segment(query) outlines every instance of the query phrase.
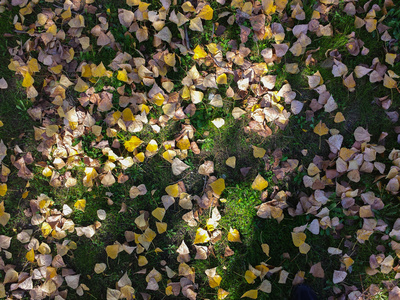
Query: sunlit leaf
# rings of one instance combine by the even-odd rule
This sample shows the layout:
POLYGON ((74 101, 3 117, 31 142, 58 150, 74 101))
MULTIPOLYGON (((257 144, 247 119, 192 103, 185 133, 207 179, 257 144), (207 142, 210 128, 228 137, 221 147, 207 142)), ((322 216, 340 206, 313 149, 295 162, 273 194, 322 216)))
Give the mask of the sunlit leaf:
POLYGON ((199 59, 204 58, 208 55, 207 54, 204 50, 200 45, 197 45, 194 50, 194 54, 193 59, 199 59))
POLYGON ((256 178, 254 180, 251 187, 256 190, 261 191, 268 187, 268 181, 263 178, 259 173, 256 178))
POLYGON ((84 199, 80 199, 76 201, 74 205, 74 206, 77 210, 81 210, 83 213, 85 210, 86 204, 86 200, 84 199))
POLYGON ((258 290, 250 290, 246 292, 240 297, 243 298, 257 299, 258 295, 258 290))
POLYGON ((241 244, 242 240, 241 242, 239 231, 236 229, 230 228, 229 232, 228 233, 228 241, 233 242, 240 242, 241 244))

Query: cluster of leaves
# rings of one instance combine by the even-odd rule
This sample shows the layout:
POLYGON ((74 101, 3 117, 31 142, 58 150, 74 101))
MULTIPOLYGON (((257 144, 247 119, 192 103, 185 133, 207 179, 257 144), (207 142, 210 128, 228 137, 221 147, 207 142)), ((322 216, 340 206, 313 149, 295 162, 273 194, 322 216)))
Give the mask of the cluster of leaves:
MULTIPOLYGON (((384 20, 394 2, 387 0, 381 5, 356 1, 318 0, 311 7, 300 0, 226 1, 188 1, 181 3, 164 0, 148 3, 137 0, 126 0, 114 13, 91 0, 65 0, 60 6, 50 1, 13 0, 0 2, 0 12, 16 11, 13 21, 16 36, 24 36, 26 41, 8 49, 11 56, 8 69, 21 77, 21 85, 33 105, 26 111, 37 124, 34 128, 35 150, 29 151, 17 141, 0 142, 0 198, 9 195, 8 177, 14 175, 26 181, 21 198, 27 223, 14 235, 25 251, 25 262, 31 269, 28 274, 20 262, 12 263, 11 234, 0 236, 0 247, 8 264, 1 258, 0 267, 4 274, 0 297, 63 298, 88 295, 93 288, 68 263, 78 250, 78 236, 91 242, 113 216, 112 207, 118 203, 121 208, 117 214, 128 214, 134 221, 124 233, 102 246, 102 261, 95 262, 94 273, 102 276, 109 267, 108 257, 117 267, 120 258, 127 255, 135 270, 122 272, 112 286, 103 287, 102 296, 112 300, 171 296, 195 299, 202 294, 197 278, 208 284, 217 299, 242 298, 257 299, 273 292, 275 286, 304 283, 307 272, 315 278, 325 278, 332 283, 331 296, 352 299, 372 297, 381 292, 376 283, 363 290, 356 281, 346 281, 358 259, 354 247, 378 235, 390 248, 380 245, 369 257, 368 275, 387 274, 398 280, 400 271, 397 258, 400 254, 400 219, 388 221, 381 212, 389 204, 362 183, 372 178, 380 193, 395 195, 400 191, 400 151, 382 146, 388 136, 400 134, 400 129, 381 133, 377 143, 371 143, 371 135, 366 128, 358 126, 346 140, 339 128, 346 120, 340 108, 342 99, 336 99, 328 83, 336 78, 347 93, 354 93, 367 82, 384 92, 374 102, 382 108, 391 123, 397 123, 399 116, 393 105, 398 88, 398 49, 389 46, 381 57, 369 57, 370 46, 361 39, 360 32, 377 36, 380 43, 389 45, 394 41, 384 20), (213 257, 220 256, 228 260, 234 256, 233 244, 247 242, 237 227, 225 224, 223 208, 230 199, 223 198, 232 182, 217 171, 213 159, 201 159, 194 166, 191 159, 204 155, 196 127, 199 111, 210 108, 216 111, 209 122, 215 132, 221 132, 231 122, 245 122, 241 134, 254 135, 266 140, 286 130, 294 116, 303 114, 308 121, 325 113, 334 123, 320 119, 310 134, 319 139, 318 150, 326 134, 329 151, 323 151, 307 162, 308 149, 297 149, 295 158, 284 157, 281 148, 265 150, 265 145, 246 145, 253 164, 243 164, 242 153, 224 157, 224 166, 252 184, 248 187, 259 194, 258 205, 253 208, 260 220, 271 219, 279 224, 286 218, 307 216, 307 224, 291 227, 291 239, 302 260, 316 250, 305 231, 315 235, 327 230, 344 239, 344 248, 330 247, 324 250, 337 262, 333 270, 324 270, 322 261, 313 261, 309 269, 299 269, 295 273, 269 255, 276 246, 261 242, 257 247, 266 255, 255 264, 246 263, 239 295, 213 257), (108 209, 96 209, 96 217, 83 221, 79 219, 96 200, 78 196, 69 203, 54 192, 54 197, 32 191, 29 185, 39 177, 55 191, 82 189, 87 196, 98 192, 97 198, 106 200, 108 209), (352 19, 356 31, 347 35, 341 49, 312 49, 315 39, 335 39, 335 23, 331 22, 331 12, 339 9, 352 19), (180 239, 176 251, 160 259, 167 248, 164 244, 176 213, 180 215, 189 237, 180 239), (137 170, 154 161, 167 170, 168 176, 161 181, 149 184, 137 170), (302 179, 301 192, 292 195, 287 184, 296 172, 302 179), (304 97, 290 82, 291 76, 303 76, 308 97, 304 97), (212 25, 211 41, 191 47, 191 40, 201 35, 212 25), (94 51, 114 53, 107 63, 85 55, 94 51), (203 179, 202 189, 189 188, 187 176, 199 176, 203 179), (238 29, 239 36, 225 43, 218 40, 228 34, 229 26, 238 29), (349 234, 344 227, 351 218, 360 220, 362 224, 349 234), (198 260, 207 263, 203 274, 195 274, 198 260), (367 61, 347 62, 348 57, 366 57, 367 61), (144 204, 145 197, 155 197, 155 205, 144 204), (126 190, 126 194, 117 194, 116 190, 126 190)), ((11 217, 2 201, 0 205, 0 224, 6 228, 11 217)), ((400 289, 392 284, 385 284, 390 299, 400 299, 400 289)), ((0 89, 8 89, 10 80, 1 78, 0 89)), ((289 253, 280 253, 284 259, 290 258, 289 253)))

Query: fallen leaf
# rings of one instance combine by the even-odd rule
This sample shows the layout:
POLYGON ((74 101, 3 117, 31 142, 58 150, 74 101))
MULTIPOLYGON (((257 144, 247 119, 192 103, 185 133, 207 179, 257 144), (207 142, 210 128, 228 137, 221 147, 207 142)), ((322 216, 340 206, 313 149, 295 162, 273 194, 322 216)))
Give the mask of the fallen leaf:
POLYGON ((251 187, 256 190, 261 191, 268 187, 268 181, 266 181, 259 173, 254 180, 251 187))
POLYGON ((234 229, 230 228, 228 235, 228 241, 233 242, 240 242, 240 243, 242 242, 240 238, 240 235, 237 229, 234 229))
POLYGON ((328 134, 329 130, 325 123, 321 123, 323 122, 321 120, 315 127, 313 131, 318 135, 321 136, 328 134))
POLYGON ((258 290, 250 290, 246 292, 240 297, 243 298, 257 299, 258 295, 258 290))

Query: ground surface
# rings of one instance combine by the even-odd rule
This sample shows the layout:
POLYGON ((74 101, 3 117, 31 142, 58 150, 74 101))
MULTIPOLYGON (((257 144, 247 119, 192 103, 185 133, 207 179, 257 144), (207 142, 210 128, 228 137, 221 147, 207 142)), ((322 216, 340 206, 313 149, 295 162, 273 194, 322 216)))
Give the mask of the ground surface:
POLYGON ((304 282, 313 288, 320 299, 400 299, 398 284, 400 247, 399 158, 399 65, 400 11, 395 1, 288 0, 240 1, 168 1, 45 1, 13 0, 0 2, 0 160, 0 297, 14 299, 169 299, 289 299, 292 286, 304 282))

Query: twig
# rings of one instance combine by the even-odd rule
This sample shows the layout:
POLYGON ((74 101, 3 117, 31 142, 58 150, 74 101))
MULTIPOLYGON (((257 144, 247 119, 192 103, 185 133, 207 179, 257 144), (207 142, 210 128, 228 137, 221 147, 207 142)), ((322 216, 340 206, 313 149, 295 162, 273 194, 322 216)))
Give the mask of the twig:
POLYGON ((189 37, 188 34, 187 27, 185 24, 184 28, 185 34, 186 44, 188 49, 191 50, 190 45, 189 37))
POLYGON ((212 42, 215 28, 215 23, 213 23, 212 34, 210 38, 210 44, 212 42))

